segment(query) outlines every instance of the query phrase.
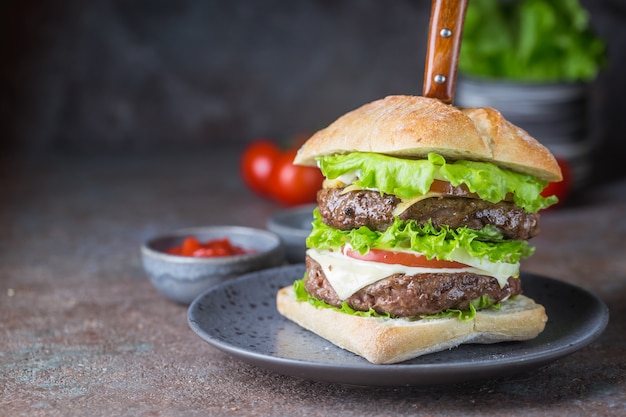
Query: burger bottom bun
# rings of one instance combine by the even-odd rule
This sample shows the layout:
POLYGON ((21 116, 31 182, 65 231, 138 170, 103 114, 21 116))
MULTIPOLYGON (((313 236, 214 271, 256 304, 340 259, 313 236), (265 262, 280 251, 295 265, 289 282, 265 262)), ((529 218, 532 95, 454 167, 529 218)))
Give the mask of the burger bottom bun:
POLYGON ((291 285, 279 290, 277 294, 277 309, 281 315, 338 346, 363 357, 373 364, 388 364, 401 362, 423 355, 453 348, 461 344, 476 343, 486 344, 507 341, 519 341, 533 339, 544 330, 547 317, 544 307, 525 296, 520 295, 503 303, 499 310, 491 309, 479 311, 473 320, 462 321, 455 318, 410 320, 353 316, 328 308, 318 308, 306 302, 297 302, 291 285))

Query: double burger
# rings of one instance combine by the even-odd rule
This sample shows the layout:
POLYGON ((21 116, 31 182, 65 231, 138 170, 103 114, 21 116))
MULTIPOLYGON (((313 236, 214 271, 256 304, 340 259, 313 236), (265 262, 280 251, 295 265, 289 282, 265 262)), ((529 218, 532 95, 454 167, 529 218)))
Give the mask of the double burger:
POLYGON ((540 195, 548 183, 563 179, 554 155, 525 131, 509 122, 494 108, 458 108, 433 98, 414 96, 390 96, 365 105, 346 114, 312 136, 300 149, 293 163, 319 167, 326 180, 318 193, 312 231, 308 237, 304 277, 277 292, 277 309, 283 316, 337 345, 377 364, 394 363, 468 343, 490 343, 533 339, 543 331, 547 318, 544 307, 521 293, 520 261, 534 252, 528 241, 540 232, 540 210, 556 203, 556 197, 540 195))

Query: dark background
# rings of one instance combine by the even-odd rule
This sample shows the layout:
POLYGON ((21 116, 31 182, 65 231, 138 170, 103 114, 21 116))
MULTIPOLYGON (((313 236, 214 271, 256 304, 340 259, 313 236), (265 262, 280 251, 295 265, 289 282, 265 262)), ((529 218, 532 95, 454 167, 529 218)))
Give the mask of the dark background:
MULTIPOLYGON (((240 147, 261 136, 279 140, 321 128, 341 114, 371 100, 390 94, 421 94, 430 0, 308 0, 304 1, 100 0, 17 0, 0 2, 0 155, 86 154, 147 154, 178 151, 210 152, 217 147, 240 147)), ((610 65, 595 81, 590 113, 594 151, 592 183, 605 181, 626 175, 621 165, 626 149, 626 116, 621 102, 626 93, 626 0, 587 0, 582 3, 589 9, 595 29, 607 41, 610 65)))

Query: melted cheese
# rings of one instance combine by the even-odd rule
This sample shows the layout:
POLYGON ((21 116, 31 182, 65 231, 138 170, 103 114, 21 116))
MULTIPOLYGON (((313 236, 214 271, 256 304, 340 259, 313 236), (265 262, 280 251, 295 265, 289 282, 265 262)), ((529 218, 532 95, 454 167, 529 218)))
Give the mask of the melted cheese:
POLYGON ((519 264, 494 263, 486 260, 479 260, 471 257, 466 251, 459 249, 453 253, 453 260, 467 264, 472 264, 465 268, 436 268, 410 267, 402 265, 359 260, 348 257, 340 253, 325 250, 309 249, 306 254, 319 263, 327 279, 341 300, 346 299, 361 289, 391 275, 400 273, 410 275, 425 273, 451 273, 466 272, 492 276, 497 279, 501 287, 505 286, 509 277, 519 275, 519 264))
POLYGON ((393 213, 394 216, 398 216, 414 204, 420 201, 425 199, 443 196, 443 193, 432 192, 428 192, 428 193, 408 199, 401 199, 401 202, 394 208, 393 213))
POLYGON ((356 181, 359 176, 360 171, 352 171, 343 174, 335 179, 325 179, 323 183, 323 188, 341 188, 356 181))

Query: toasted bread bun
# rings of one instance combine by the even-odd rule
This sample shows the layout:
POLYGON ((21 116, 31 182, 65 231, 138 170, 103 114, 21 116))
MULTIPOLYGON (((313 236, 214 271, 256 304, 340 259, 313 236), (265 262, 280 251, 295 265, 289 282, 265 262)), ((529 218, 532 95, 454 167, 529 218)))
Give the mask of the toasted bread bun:
POLYGON ((452 348, 465 343, 491 343, 527 340, 534 338, 543 331, 547 318, 544 307, 525 296, 520 295, 504 303, 499 310, 485 310, 477 312, 476 317, 470 321, 462 321, 455 318, 410 320, 404 319, 390 319, 353 316, 330 309, 324 308, 319 309, 306 302, 298 302, 295 298, 292 285, 279 290, 277 294, 277 310, 284 316, 299 325, 340 347, 363 357, 373 364, 389 364, 405 361, 422 355, 452 348))
POLYGON ((294 164, 316 166, 315 158, 324 155, 355 152, 372 152, 401 157, 422 158, 432 151, 452 160, 463 159, 492 162, 499 166, 547 181, 562 181, 561 170, 553 155, 542 145, 525 131, 505 120, 499 112, 491 108, 477 108, 459 109, 435 99, 418 96, 389 96, 367 104, 342 116, 326 128, 317 132, 302 146, 294 160, 294 164))

